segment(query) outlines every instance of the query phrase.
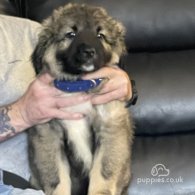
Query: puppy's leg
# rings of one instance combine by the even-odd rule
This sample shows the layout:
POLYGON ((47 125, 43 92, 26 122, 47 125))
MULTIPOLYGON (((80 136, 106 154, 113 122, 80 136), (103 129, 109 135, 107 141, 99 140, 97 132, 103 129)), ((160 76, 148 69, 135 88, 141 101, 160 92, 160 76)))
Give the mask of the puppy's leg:
POLYGON ((105 143, 100 146, 99 150, 96 154, 92 170, 90 174, 90 178, 89 191, 88 195, 127 195, 127 189, 129 184, 130 178, 130 162, 129 164, 130 159, 124 157, 122 154, 121 150, 125 149, 123 148, 117 149, 113 146, 115 144, 120 144, 116 142, 114 142, 113 141, 113 145, 107 145, 107 147, 105 143), (114 150, 109 153, 109 146, 112 147, 111 150, 114 150), (118 155, 114 153, 117 152, 121 152, 121 155, 118 155))
POLYGON ((132 140, 132 129, 131 129, 127 111, 124 107, 124 105, 119 102, 114 102, 104 106, 100 106, 97 108, 99 115, 99 119, 95 125, 97 129, 95 129, 96 137, 99 144, 95 154, 93 166, 90 175, 90 179, 89 190, 88 195, 127 195, 127 191, 130 179, 130 159, 131 153, 130 149, 132 140))
POLYGON ((68 161, 67 159, 61 160, 63 159, 58 159, 57 166, 58 166, 59 176, 59 183, 56 187, 52 194, 53 195, 71 195, 71 183, 70 174, 70 170, 69 166, 68 161))
POLYGON ((69 173, 69 165, 65 155, 63 151, 63 144, 64 146, 63 137, 63 132, 60 126, 57 122, 52 121, 51 123, 36 126, 36 129, 31 129, 29 133, 29 144, 30 156, 29 154, 31 168, 33 173, 31 181, 34 182, 31 184, 36 184, 36 186, 40 186, 44 191, 46 195, 64 195, 62 194, 71 195, 71 183, 69 173))

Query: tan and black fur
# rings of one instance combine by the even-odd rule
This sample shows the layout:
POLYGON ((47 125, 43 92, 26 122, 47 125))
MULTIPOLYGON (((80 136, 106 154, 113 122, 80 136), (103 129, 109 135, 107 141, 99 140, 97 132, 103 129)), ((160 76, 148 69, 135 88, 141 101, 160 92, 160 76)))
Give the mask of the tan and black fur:
MULTIPOLYGON (((32 172, 31 182, 33 186, 44 190, 47 195, 127 195, 127 191, 130 180, 131 171, 130 168, 131 148, 133 132, 132 125, 128 111, 125 107, 125 103, 117 100, 106 104, 94 106, 89 101, 79 105, 66 108, 67 110, 85 113, 86 117, 79 120, 53 120, 47 123, 35 126, 29 130, 29 152, 30 164, 32 172)), ((81 77, 83 74, 97 70, 104 66, 117 66, 120 57, 125 51, 125 47, 124 40, 125 30, 122 24, 110 17, 103 8, 85 5, 69 4, 55 11, 43 24, 43 31, 41 32, 38 44, 32 56, 32 60, 37 74, 44 72, 48 72, 57 79, 61 79, 74 80, 81 77)))

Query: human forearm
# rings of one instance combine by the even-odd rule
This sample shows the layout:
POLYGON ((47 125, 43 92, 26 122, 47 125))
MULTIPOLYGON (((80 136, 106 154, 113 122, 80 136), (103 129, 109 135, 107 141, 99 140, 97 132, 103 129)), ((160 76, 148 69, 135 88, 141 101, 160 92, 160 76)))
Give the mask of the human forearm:
POLYGON ((19 112, 18 110, 17 103, 13 104, 12 104, 2 107, 0 107, 0 141, 3 141, 11 137, 28 128, 28 124, 26 124, 19 112))

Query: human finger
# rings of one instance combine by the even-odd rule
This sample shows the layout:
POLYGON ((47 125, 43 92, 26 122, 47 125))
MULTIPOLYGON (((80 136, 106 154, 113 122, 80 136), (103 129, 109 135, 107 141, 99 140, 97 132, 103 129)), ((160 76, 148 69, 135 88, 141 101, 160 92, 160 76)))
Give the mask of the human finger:
POLYGON ((111 91, 111 92, 99 95, 96 95, 91 98, 92 105, 93 104, 95 105, 100 104, 104 104, 114 100, 119 100, 123 101, 124 99, 124 98, 121 94, 119 90, 113 90, 115 91, 111 91))
POLYGON ((59 109, 58 110, 54 109, 50 111, 52 112, 50 113, 52 113, 50 117, 53 118, 55 118, 67 120, 77 120, 82 118, 85 116, 81 113, 78 113, 74 112, 76 113, 70 112, 66 112, 59 109))
POLYGON ((46 73, 42 74, 41 74, 37 77, 39 81, 40 81, 46 84, 50 84, 54 79, 50 74, 46 73))
POLYGON ((86 101, 90 99, 91 97, 91 95, 83 94, 82 95, 78 95, 70 96, 63 97, 63 96, 56 99, 56 106, 59 108, 68 107, 76 105, 86 101))

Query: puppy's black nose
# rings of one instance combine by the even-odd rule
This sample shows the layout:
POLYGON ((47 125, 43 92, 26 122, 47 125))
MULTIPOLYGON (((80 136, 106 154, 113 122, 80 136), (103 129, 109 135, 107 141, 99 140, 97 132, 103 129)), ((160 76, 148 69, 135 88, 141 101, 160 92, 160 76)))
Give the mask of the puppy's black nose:
POLYGON ((89 59, 94 57, 96 53, 95 48, 94 48, 90 46, 85 44, 81 44, 78 48, 78 53, 79 53, 81 58, 84 59, 89 59))
POLYGON ((88 57, 93 57, 95 54, 95 49, 93 48, 86 48, 83 52, 84 55, 88 57))

